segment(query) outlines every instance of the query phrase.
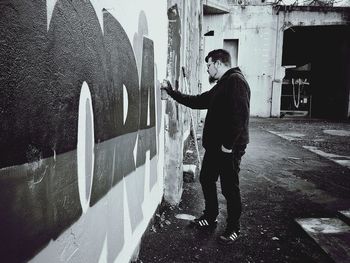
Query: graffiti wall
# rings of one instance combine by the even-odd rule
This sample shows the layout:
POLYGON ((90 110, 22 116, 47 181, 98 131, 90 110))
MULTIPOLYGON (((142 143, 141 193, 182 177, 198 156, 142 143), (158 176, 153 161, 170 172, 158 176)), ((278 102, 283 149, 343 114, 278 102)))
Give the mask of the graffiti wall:
POLYGON ((125 262, 131 258, 163 194, 163 177, 164 133, 161 122, 163 113, 159 93, 159 84, 166 74, 167 42, 167 6, 165 1, 157 0, 151 6, 140 1, 78 0, 11 0, 0 2, 0 210, 0 253, 2 262, 21 262, 30 260, 35 262, 125 262))

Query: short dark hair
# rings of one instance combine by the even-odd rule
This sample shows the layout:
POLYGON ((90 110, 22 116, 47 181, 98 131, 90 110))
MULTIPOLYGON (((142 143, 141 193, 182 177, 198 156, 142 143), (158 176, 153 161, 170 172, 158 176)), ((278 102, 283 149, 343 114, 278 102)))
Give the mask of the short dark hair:
POLYGON ((231 58, 230 54, 227 50, 221 49, 216 49, 211 51, 210 51, 205 58, 205 62, 209 62, 208 61, 211 56, 213 62, 215 62, 219 60, 224 64, 227 66, 231 66, 231 58))

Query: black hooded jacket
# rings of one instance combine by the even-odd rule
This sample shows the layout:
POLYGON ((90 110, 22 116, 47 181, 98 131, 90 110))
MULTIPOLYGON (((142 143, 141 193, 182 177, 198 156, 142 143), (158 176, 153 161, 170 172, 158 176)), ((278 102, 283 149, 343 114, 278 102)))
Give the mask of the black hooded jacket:
POLYGON ((250 88, 240 69, 237 67, 229 70, 223 75, 213 88, 208 91, 198 95, 189 95, 183 94, 178 91, 174 91, 169 94, 173 99, 182 104, 193 109, 208 109, 207 114, 205 119, 205 123, 203 131, 203 146, 206 150, 213 149, 220 149, 222 144, 226 149, 233 149, 235 145, 239 145, 248 144, 249 140, 249 132, 248 127, 249 123, 250 97, 250 88))

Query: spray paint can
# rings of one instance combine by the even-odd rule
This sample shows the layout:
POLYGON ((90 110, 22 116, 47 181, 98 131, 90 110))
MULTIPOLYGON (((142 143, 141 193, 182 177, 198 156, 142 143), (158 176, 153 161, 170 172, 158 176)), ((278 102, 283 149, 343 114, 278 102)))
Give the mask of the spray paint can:
POLYGON ((167 80, 163 80, 163 82, 161 84, 161 100, 167 100, 169 96, 166 90, 164 89, 169 87, 168 86, 167 80))

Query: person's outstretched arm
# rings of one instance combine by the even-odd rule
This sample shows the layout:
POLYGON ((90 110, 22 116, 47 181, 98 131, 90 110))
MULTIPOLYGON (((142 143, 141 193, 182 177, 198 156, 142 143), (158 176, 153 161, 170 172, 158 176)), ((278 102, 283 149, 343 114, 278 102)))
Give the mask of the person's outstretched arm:
POLYGON ((176 101, 181 104, 191 108, 194 109, 208 109, 210 103, 211 93, 210 91, 204 92, 198 95, 192 95, 184 94, 178 91, 173 90, 172 86, 168 80, 167 83, 167 87, 162 87, 168 94, 170 96, 176 101))

